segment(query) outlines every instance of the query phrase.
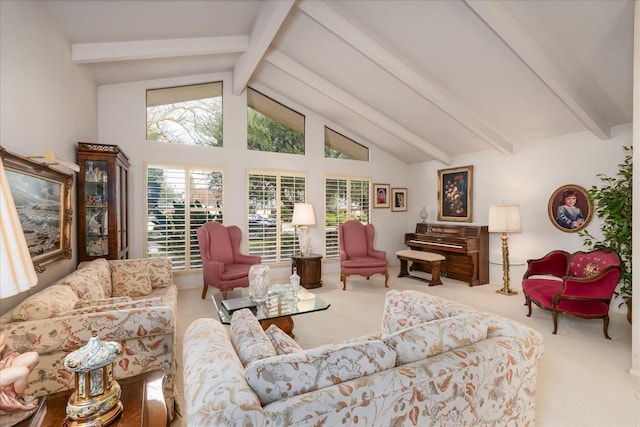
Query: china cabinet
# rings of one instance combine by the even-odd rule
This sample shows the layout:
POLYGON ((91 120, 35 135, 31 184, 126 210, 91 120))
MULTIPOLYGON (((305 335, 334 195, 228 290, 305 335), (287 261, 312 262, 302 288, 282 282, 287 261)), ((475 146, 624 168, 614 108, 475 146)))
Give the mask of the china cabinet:
POLYGON ((110 259, 128 259, 128 178, 129 164, 128 157, 117 145, 113 145, 79 142, 77 152, 77 160, 80 167, 78 178, 78 199, 77 203, 78 215, 78 262, 94 259, 100 257, 110 259))

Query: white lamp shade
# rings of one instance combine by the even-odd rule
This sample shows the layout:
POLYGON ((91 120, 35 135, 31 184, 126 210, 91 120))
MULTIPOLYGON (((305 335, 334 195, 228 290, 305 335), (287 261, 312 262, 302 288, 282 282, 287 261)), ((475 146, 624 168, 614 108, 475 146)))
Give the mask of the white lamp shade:
POLYGON ((504 232, 508 233, 513 232, 519 232, 521 229, 521 225, 519 207, 517 204, 497 204, 490 206, 489 215, 489 232, 504 232))
POLYGON ((298 225, 302 226, 311 225, 315 225, 316 223, 313 205, 309 203, 295 203, 294 208, 292 222, 293 225, 298 225))
POLYGON ((37 284, 37 277, 20 222, 1 158, 0 159, 0 274, 0 299, 12 296, 28 290, 37 284))

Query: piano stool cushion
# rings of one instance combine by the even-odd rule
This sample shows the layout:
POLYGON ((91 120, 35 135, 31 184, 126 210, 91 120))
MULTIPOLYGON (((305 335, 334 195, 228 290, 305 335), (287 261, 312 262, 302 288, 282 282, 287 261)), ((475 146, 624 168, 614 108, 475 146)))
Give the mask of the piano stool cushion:
POLYGON ((398 291, 400 290, 390 290, 386 295, 382 325, 382 336, 390 335, 396 332, 421 323, 449 317, 459 313, 460 308, 453 309, 448 307, 448 302, 438 297, 418 291, 412 290, 398 291))
POLYGON ((431 262, 438 261, 442 261, 447 258, 442 255, 424 251, 412 250, 401 250, 396 252, 396 257, 402 257, 407 258, 411 260, 431 262))

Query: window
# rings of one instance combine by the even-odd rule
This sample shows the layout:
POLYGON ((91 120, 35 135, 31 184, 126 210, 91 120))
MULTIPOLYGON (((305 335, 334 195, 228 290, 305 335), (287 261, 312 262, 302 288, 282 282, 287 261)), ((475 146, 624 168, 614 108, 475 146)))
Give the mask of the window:
POLYGON ((205 223, 214 220, 223 223, 223 174, 221 170, 206 168, 194 168, 174 166, 148 165, 146 170, 147 192, 147 224, 146 251, 148 257, 166 256, 172 259, 174 271, 187 271, 202 267, 196 233, 196 229, 205 223))
POLYGON ((248 232, 249 254, 254 255, 261 255, 263 263, 275 263, 290 259, 293 254, 299 250, 294 226, 291 225, 294 203, 299 202, 304 202, 306 198, 306 175, 290 172, 250 171, 248 178, 248 205, 249 209, 248 222, 248 232))
POLYGON ((368 148, 336 132, 329 128, 325 127, 325 158, 333 158, 369 161, 369 152, 368 148))
POLYGON ((177 144, 222 147, 222 82, 211 83, 147 90, 147 140, 151 140, 177 144))
POLYGON ((368 223, 370 218, 370 180, 366 179, 343 177, 325 177, 325 258, 339 257, 338 231, 338 225, 350 219, 357 219, 364 223, 368 223))
POLYGON ((305 155, 305 142, 304 137, 305 117, 268 97, 248 87, 247 92, 247 101, 248 105, 247 112, 247 147, 251 150, 305 155))

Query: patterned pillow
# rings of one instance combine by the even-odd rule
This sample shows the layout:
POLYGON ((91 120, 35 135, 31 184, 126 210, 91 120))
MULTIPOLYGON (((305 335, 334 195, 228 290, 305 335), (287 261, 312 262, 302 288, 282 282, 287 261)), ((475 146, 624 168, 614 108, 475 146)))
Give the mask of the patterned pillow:
POLYGON ((11 315, 12 321, 25 321, 30 320, 45 319, 57 316, 60 313, 72 309, 78 300, 78 296, 69 286, 61 284, 55 284, 29 297, 21 302, 17 307, 12 310, 11 315))
POLYGON ((263 405, 285 398, 301 394, 337 384, 353 379, 372 374, 395 366, 396 356, 395 351, 381 341, 367 341, 358 343, 331 344, 299 352, 258 360, 248 364, 245 370, 248 382, 260 400, 263 405))
POLYGON ((460 315, 418 324, 384 337, 383 341, 395 350, 397 354, 397 364, 400 365, 424 359, 463 346, 486 339, 488 331, 488 325, 483 314, 477 313, 465 313, 460 315))
POLYGON ((120 264, 112 267, 112 295, 115 297, 126 296, 137 297, 149 295, 152 291, 151 281, 150 283, 149 273, 146 265, 138 265, 120 264))
POLYGON ((111 268, 109 264, 109 261, 103 258, 98 258, 91 261, 86 261, 82 262, 78 265, 77 270, 81 270, 88 269, 84 272, 95 277, 103 289, 103 291, 106 299, 112 296, 111 273, 111 268))
POLYGON ((242 309, 233 313, 230 325, 230 338, 238 356, 244 366, 251 362, 269 357, 276 356, 276 351, 269 338, 257 319, 249 309, 242 309))
POLYGON ((273 324, 265 331, 271 342, 276 351, 277 355, 288 354, 303 351, 303 350, 296 341, 274 324, 273 324))
POLYGON ((106 296, 99 277, 94 269, 89 267, 86 267, 73 272, 61 279, 59 283, 70 287, 75 293, 80 300, 93 300, 104 299, 106 296))
POLYGON ((386 295, 383 317, 382 328, 382 337, 406 328, 412 326, 428 321, 450 317, 460 311, 447 307, 448 302, 442 299, 426 293, 412 290, 401 291, 397 290, 390 290, 386 295))
POLYGON ((148 270, 152 288, 164 288, 173 285, 172 262, 170 258, 166 257, 159 257, 155 258, 151 258, 131 260, 113 260, 109 261, 112 269, 116 269, 123 265, 132 266, 132 268, 136 268, 140 269, 146 266, 148 270))

